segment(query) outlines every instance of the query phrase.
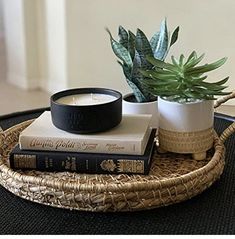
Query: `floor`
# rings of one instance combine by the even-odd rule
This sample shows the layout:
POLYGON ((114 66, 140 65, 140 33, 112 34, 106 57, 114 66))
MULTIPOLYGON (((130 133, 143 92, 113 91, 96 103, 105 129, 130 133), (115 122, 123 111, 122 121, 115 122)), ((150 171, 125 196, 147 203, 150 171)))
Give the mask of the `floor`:
POLYGON ((46 107, 50 105, 50 94, 39 90, 35 90, 27 91, 20 89, 19 88, 6 83, 2 80, 1 82, 0 80, 0 115, 3 115, 8 114, 13 112, 17 112, 32 109, 40 108, 42 107, 46 107))
MULTIPOLYGON (((46 92, 38 90, 25 91, 7 83, 2 80, 0 82, 0 115, 8 114, 13 112, 17 112, 26 110, 39 108, 44 107, 48 107, 50 104, 50 94, 46 92)), ((215 111, 217 112, 229 115, 235 116, 235 106, 225 105, 220 107, 215 111)))

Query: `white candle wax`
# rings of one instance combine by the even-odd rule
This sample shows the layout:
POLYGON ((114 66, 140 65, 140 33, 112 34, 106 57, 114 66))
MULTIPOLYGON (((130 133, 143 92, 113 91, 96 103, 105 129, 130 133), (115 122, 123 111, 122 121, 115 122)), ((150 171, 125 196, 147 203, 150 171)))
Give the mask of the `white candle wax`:
POLYGON ((110 95, 106 94, 91 93, 87 93, 85 94, 78 94, 65 96, 58 99, 57 102, 62 104, 71 105, 79 105, 77 106, 86 105, 96 105, 111 102, 117 99, 115 96, 110 95))

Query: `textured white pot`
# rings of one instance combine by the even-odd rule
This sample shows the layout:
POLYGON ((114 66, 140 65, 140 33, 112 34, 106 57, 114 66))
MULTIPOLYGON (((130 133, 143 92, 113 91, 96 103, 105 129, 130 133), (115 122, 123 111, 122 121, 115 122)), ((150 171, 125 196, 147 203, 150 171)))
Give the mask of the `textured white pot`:
POLYGON ((144 102, 142 103, 131 101, 134 97, 132 93, 128 94, 123 97, 123 114, 151 114, 152 116, 151 123, 150 121, 150 126, 153 128, 158 128, 158 118, 157 99, 156 101, 148 102, 144 102))
POLYGON ((181 103, 171 102, 163 99, 159 97, 158 100, 159 122, 159 144, 161 149, 172 152, 181 153, 193 153, 194 157, 198 159, 204 159, 206 154, 205 154, 208 149, 212 147, 213 143, 213 131, 214 109, 214 102, 210 100, 206 101, 201 101, 179 104, 181 103))

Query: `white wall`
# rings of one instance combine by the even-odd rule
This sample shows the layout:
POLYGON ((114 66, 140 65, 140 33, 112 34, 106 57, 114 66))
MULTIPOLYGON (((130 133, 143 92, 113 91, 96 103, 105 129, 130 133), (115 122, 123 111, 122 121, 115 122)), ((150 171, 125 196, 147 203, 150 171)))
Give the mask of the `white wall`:
POLYGON ((4 31, 3 16, 3 5, 2 0, 0 0, 0 37, 2 37, 4 31))
POLYGON ((71 87, 78 87, 78 83, 81 86, 87 86, 87 82, 83 80, 80 81, 79 79, 84 79, 83 72, 86 70, 81 70, 81 67, 78 67, 83 65, 83 60, 82 53, 80 45, 80 41, 81 33, 79 24, 80 22, 80 5, 77 0, 68 0, 70 1, 66 1, 66 10, 65 8, 66 16, 66 45, 67 53, 66 51, 67 62, 66 66, 67 68, 67 82, 70 88, 71 87))
POLYGON ((8 0, 3 0, 4 20, 4 27, 5 31, 4 33, 6 42, 7 64, 7 80, 11 83, 23 88, 30 89, 36 88, 39 86, 40 74, 39 70, 38 53, 37 21, 37 9, 35 4, 41 0, 33 0, 35 1, 27 0, 14 0, 6 1, 8 0))
MULTIPOLYGON (((159 29, 160 21, 167 16, 169 29, 173 30, 176 26, 180 26, 179 42, 171 49, 169 56, 173 54, 177 56, 181 53, 188 54, 195 49, 198 53, 206 53, 205 61, 212 62, 227 55, 228 60, 224 66, 210 74, 210 81, 218 80, 228 75, 230 76, 229 90, 235 89, 235 50, 235 29, 232 25, 235 21, 235 0, 205 0, 201 1, 185 0, 178 1, 166 0, 121 0, 117 1, 111 0, 101 0, 97 1, 91 0, 82 1, 76 0, 34 0, 37 11, 35 23, 37 31, 34 36, 38 41, 37 45, 38 49, 31 52, 39 60, 33 64, 39 65, 30 72, 37 74, 41 81, 41 87, 52 92, 65 88, 74 87, 95 86, 113 88, 125 93, 130 91, 120 67, 111 49, 108 33, 103 29, 107 26, 116 37, 119 24, 135 32, 138 27, 144 31, 149 38, 154 32, 159 29)), ((6 18, 7 22, 12 26, 8 28, 8 45, 11 49, 24 49, 23 37, 16 38, 17 32, 23 23, 21 19, 22 12, 13 13, 16 4, 30 0, 2 0, 6 3, 5 15, 14 14, 14 19, 6 18)), ((15 53, 10 50, 9 54, 11 65, 9 71, 24 69, 24 62, 20 61, 21 50, 15 53)), ((35 11, 35 5, 31 8, 35 11)))
POLYGON ((66 54, 66 35, 65 22, 66 18, 65 7, 65 0, 45 0, 45 12, 46 28, 46 32, 47 40, 46 38, 47 46, 46 44, 47 54, 47 65, 48 63, 47 70, 47 89, 52 92, 58 91, 67 87, 67 74, 66 59, 67 61, 66 54))
POLYGON ((39 0, 25 0, 23 1, 24 26, 24 31, 23 33, 25 37, 24 36, 25 51, 26 57, 25 55, 26 63, 26 79, 28 83, 26 87, 29 88, 38 88, 40 85, 41 76, 39 64, 39 56, 38 58, 39 50, 39 43, 38 20, 38 12, 37 8, 39 0))
POLYGON ((97 1, 89 0, 79 2, 79 11, 80 21, 77 23, 80 35, 78 44, 81 62, 78 66, 81 76, 78 80, 78 84, 99 85, 116 88, 124 92, 129 91, 120 67, 116 62, 116 58, 111 49, 108 36, 104 29, 107 26, 115 36, 116 35, 119 24, 135 32, 137 27, 141 28, 150 38, 154 31, 159 30, 159 24, 164 17, 167 17, 169 29, 173 30, 178 24, 180 27, 179 41, 172 49, 169 55, 173 54, 177 56, 181 53, 188 54, 194 49, 199 53, 206 53, 206 61, 214 61, 227 55, 228 60, 224 66, 217 70, 211 73, 211 80, 217 80, 228 75, 230 76, 230 90, 235 89, 235 28, 232 26, 235 21, 235 1, 231 0, 207 0, 201 1, 183 0, 179 1, 165 0, 148 0, 144 1, 138 0, 121 0, 117 1, 101 0, 97 1))
POLYGON ((7 76, 8 80, 14 84, 19 85, 26 85, 25 79, 26 71, 25 45, 25 35, 23 34, 24 30, 24 25, 23 6, 21 2, 22 1, 14 0, 14 2, 8 1, 4 1, 4 16, 5 34, 7 54, 8 69, 7 76))
POLYGON ((5 46, 4 31, 3 14, 3 7, 2 0, 0 0, 0 81, 5 81, 6 79, 6 73, 7 71, 6 66, 6 57, 5 46))

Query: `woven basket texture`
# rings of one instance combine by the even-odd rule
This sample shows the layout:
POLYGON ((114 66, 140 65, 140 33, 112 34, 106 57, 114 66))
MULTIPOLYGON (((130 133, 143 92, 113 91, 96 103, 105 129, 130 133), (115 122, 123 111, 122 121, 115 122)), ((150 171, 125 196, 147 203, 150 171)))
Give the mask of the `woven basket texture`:
MULTIPOLYGON (((191 158, 186 154, 176 154, 172 153, 160 154, 155 150, 149 175, 131 175, 121 174, 117 175, 101 174, 81 174, 65 172, 55 173, 35 171, 14 171, 9 166, 9 153, 18 142, 20 132, 28 126, 34 120, 28 120, 12 127, 0 133, 0 184, 13 193, 18 196, 31 201, 55 207, 87 211, 107 212, 143 210, 165 206, 186 200, 202 192, 213 184, 219 178, 223 171, 225 162, 225 148, 223 143, 231 134, 235 132, 235 122, 230 125, 222 134, 219 138, 213 129, 213 147, 208 151, 206 160, 197 161, 191 158)), ((235 97, 235 91, 229 95, 223 97, 215 102, 215 109, 223 103, 235 97)))
POLYGON ((170 152, 183 153, 192 153, 205 152, 213 146, 213 136, 214 132, 212 128, 210 128, 205 130, 194 132, 177 132, 165 130, 159 128, 159 136, 158 134, 160 144, 159 146, 163 149, 170 152))
POLYGON ((81 174, 65 172, 52 173, 48 172, 33 171, 15 171, 9 168, 9 153, 18 141, 19 133, 33 121, 29 120, 14 126, 10 128, 1 134, 0 146, 2 156, 0 160, 0 183, 7 189, 16 195, 31 201, 56 207, 63 208, 90 211, 114 212, 117 211, 132 211, 155 208, 180 202, 188 199, 202 192, 218 179, 223 172, 225 149, 223 144, 215 132, 213 147, 207 154, 206 160, 198 161, 194 160, 188 155, 168 153, 169 154, 159 154, 155 151, 151 168, 149 175, 131 175, 121 174, 117 175, 101 174, 81 174))

